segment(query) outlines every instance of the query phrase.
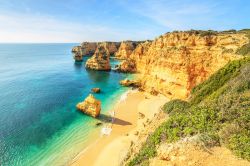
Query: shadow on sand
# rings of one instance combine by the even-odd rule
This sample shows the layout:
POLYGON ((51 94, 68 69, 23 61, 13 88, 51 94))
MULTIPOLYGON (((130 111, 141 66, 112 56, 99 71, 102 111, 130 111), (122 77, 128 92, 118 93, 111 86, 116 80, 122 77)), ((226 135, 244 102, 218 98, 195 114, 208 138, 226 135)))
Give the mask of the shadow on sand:
MULTIPOLYGON (((111 123, 112 122, 112 118, 110 116, 103 114, 102 114, 98 117, 98 121, 99 120, 102 122, 107 123, 111 123)), ((132 125, 130 122, 126 121, 123 120, 116 117, 115 118, 115 119, 113 123, 114 124, 124 126, 128 125, 132 125)))

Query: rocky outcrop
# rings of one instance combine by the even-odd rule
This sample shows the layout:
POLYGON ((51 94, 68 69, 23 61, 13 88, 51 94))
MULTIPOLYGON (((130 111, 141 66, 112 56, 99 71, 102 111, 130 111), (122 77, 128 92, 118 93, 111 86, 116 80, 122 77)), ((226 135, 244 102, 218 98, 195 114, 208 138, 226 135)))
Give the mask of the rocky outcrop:
POLYGON ((76 46, 72 48, 72 53, 74 53, 73 57, 75 60, 76 61, 82 61, 82 53, 81 46, 76 46))
POLYGON ((120 45, 120 46, 118 50, 115 54, 115 57, 118 59, 125 59, 129 58, 132 53, 138 44, 142 42, 132 41, 123 41, 120 45))
POLYGON ((99 45, 97 46, 102 46, 108 51, 111 56, 115 54, 118 50, 118 49, 120 46, 120 42, 101 42, 97 44, 99 45))
POLYGON ((83 57, 83 56, 88 55, 93 55, 97 47, 98 43, 92 42, 83 42, 80 46, 76 46, 72 48, 72 53, 74 54, 73 56, 76 61, 82 61, 83 57))
POLYGON ((87 60, 86 64, 85 65, 86 68, 96 70, 107 71, 111 70, 110 61, 110 55, 109 51, 105 46, 101 45, 96 49, 96 50, 93 56, 87 60))
POLYGON ((136 66, 135 61, 131 59, 126 59, 128 60, 124 60, 118 65, 116 65, 115 70, 115 71, 127 73, 135 73, 136 71, 136 66))
POLYGON ((95 97, 91 94, 82 102, 78 103, 76 107, 77 107, 77 109, 85 113, 86 114, 91 116, 95 118, 99 116, 100 115, 101 107, 101 102, 99 100, 95 99, 95 97))
POLYGON ((120 83, 122 86, 129 87, 140 87, 140 81, 131 80, 127 79, 123 79, 125 80, 121 80, 120 83))
POLYGON ((100 93, 101 91, 101 89, 99 88, 92 88, 91 91, 95 93, 100 93))
POLYGON ((74 56, 73 56, 76 61, 82 61, 83 56, 87 56, 88 55, 92 56, 95 52, 98 47, 102 46, 111 54, 109 55, 114 55, 117 51, 120 45, 120 42, 82 42, 80 46, 76 46, 72 48, 72 53, 74 53, 74 56))
MULTIPOLYGON (((185 99, 188 97, 191 90, 194 86, 202 82, 230 61, 241 57, 240 55, 236 55, 236 50, 248 42, 248 40, 244 34, 228 34, 222 33, 203 35, 203 34, 187 32, 174 32, 172 33, 168 33, 159 37, 153 41, 139 44, 127 60, 131 61, 135 65, 131 70, 129 65, 123 65, 122 70, 127 72, 130 70, 134 73, 134 68, 142 75, 138 78, 141 80, 141 88, 150 92, 152 91, 159 92, 170 98, 178 98, 185 99)), ((122 62, 128 64, 130 62, 122 62)))

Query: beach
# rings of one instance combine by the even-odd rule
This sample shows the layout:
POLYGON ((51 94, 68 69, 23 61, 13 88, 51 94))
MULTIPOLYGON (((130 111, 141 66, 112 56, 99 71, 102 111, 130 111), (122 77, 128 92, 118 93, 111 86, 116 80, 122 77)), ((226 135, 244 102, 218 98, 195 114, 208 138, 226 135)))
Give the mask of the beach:
POLYGON ((153 118, 163 104, 168 101, 164 96, 153 96, 144 92, 134 90, 128 92, 125 100, 117 103, 114 107, 115 111, 115 120, 112 126, 112 131, 110 135, 106 136, 106 135, 102 136, 94 143, 87 148, 82 151, 72 162, 71 166, 90 165, 107 165, 112 166, 118 165, 123 160, 126 155, 131 144, 136 139, 138 131, 144 128, 144 122, 149 120, 153 118))

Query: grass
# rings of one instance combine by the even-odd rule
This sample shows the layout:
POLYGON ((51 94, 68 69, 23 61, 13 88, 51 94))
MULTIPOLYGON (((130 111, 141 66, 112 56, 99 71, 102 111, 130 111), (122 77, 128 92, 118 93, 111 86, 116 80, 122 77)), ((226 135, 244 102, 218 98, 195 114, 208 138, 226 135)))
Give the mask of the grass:
POLYGON ((250 125, 249 121, 250 117, 250 57, 246 57, 242 59, 234 61, 228 64, 213 75, 205 82, 195 87, 192 91, 190 100, 188 102, 180 100, 174 100, 165 104, 163 108, 171 117, 152 133, 142 147, 140 151, 127 165, 131 166, 136 165, 144 165, 149 163, 148 159, 158 155, 156 150, 158 145, 163 142, 169 142, 169 143, 177 141, 182 138, 199 134, 204 135, 202 140, 206 145, 213 146, 222 144, 232 150, 234 154, 244 159, 250 160, 250 125))

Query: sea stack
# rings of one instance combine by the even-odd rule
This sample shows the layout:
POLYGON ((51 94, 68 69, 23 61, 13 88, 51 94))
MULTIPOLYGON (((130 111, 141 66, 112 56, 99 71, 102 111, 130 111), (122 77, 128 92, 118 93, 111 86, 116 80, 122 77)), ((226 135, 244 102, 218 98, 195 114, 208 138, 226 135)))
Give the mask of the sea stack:
POLYGON ((85 113, 86 114, 91 116, 95 118, 99 116, 100 115, 101 107, 101 102, 99 100, 95 99, 95 98, 92 94, 88 94, 90 95, 82 102, 78 103, 76 107, 77 107, 77 109, 85 113))
POLYGON ((99 45, 95 52, 93 56, 89 59, 87 61, 85 67, 89 69, 104 71, 109 71, 111 70, 110 61, 110 54, 108 50, 103 46, 101 45, 100 47, 99 45))
POLYGON ((81 46, 76 46, 72 48, 72 53, 74 53, 73 58, 76 60, 74 61, 80 62, 78 61, 82 61, 82 51, 81 46))

